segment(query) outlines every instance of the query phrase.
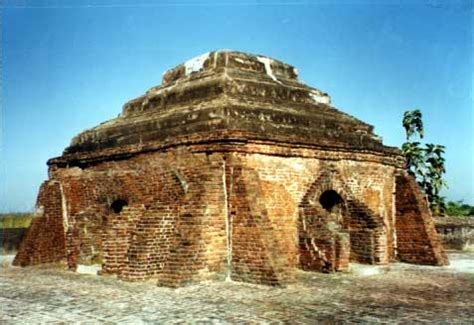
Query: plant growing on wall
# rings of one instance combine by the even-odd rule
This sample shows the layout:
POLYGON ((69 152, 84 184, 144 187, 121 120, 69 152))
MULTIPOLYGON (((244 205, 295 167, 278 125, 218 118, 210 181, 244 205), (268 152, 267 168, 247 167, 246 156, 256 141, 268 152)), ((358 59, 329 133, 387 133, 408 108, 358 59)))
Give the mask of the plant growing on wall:
POLYGON ((419 141, 415 141, 417 138, 422 139, 424 135, 424 131, 421 110, 414 110, 404 112, 402 124, 406 132, 407 141, 403 144, 401 148, 406 160, 406 168, 409 174, 413 176, 424 192, 433 214, 444 214, 446 207, 444 202, 444 198, 439 195, 442 188, 447 186, 442 176, 446 173, 445 166, 445 157, 444 159, 445 147, 442 145, 425 143, 424 148, 419 141))

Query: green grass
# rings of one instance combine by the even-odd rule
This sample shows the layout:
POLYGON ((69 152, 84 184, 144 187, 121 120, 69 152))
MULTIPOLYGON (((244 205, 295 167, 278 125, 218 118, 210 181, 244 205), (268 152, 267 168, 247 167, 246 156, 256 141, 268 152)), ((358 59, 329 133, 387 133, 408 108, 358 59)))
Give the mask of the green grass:
POLYGON ((0 214, 0 229, 21 228, 25 228, 29 227, 30 224, 33 217, 34 216, 30 213, 7 213, 3 214, 0 214))

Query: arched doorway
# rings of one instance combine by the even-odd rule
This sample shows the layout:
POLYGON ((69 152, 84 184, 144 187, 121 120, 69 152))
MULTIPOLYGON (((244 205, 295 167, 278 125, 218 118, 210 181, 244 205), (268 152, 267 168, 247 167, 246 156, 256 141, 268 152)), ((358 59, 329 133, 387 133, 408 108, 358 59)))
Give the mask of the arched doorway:
POLYGON ((343 197, 335 189, 329 189, 322 192, 313 193, 312 197, 307 199, 301 207, 301 222, 299 226, 299 242, 300 264, 302 270, 328 272, 347 269, 350 255, 350 247, 349 234, 345 226, 348 212, 347 205, 343 197))
POLYGON ((367 264, 381 264, 385 262, 387 254, 386 239, 382 217, 373 212, 364 202, 362 195, 355 195, 344 183, 338 172, 334 170, 324 172, 309 188, 300 203, 298 227, 299 253, 299 268, 310 271, 332 271, 343 270, 348 267, 349 261, 367 264))

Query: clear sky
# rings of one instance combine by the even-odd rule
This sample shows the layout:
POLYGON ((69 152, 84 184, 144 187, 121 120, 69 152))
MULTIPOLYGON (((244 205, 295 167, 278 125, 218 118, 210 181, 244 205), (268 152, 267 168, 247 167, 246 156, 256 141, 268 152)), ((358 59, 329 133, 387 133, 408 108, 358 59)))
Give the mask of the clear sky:
POLYGON ((38 187, 47 177, 46 159, 59 155, 78 132, 118 115, 124 102, 140 95, 149 88, 161 83, 161 75, 165 70, 202 53, 223 48, 267 55, 298 67, 303 81, 330 94, 335 106, 375 126, 376 133, 383 137, 385 144, 399 146, 405 140, 401 121, 404 110, 419 108, 423 112, 426 131, 426 141, 446 145, 448 188, 442 193, 448 198, 474 204, 473 62, 472 57, 473 27, 473 9, 471 1, 241 1, 130 1, 116 0, 10 1, 2 2, 1 77, 1 129, 0 212, 31 210, 35 203, 38 187))

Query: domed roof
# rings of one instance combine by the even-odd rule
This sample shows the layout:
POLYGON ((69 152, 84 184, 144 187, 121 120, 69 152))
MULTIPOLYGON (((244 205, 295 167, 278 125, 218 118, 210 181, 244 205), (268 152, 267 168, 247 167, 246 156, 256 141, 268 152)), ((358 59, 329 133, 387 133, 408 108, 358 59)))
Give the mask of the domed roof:
POLYGON ((392 148, 383 146, 380 138, 373 134, 373 127, 331 106, 331 99, 326 93, 299 82, 297 70, 293 66, 265 56, 223 50, 206 53, 164 72, 162 84, 149 90, 143 95, 126 103, 119 116, 75 136, 61 158, 52 159, 49 163, 78 159, 82 156, 98 156, 111 154, 115 152, 138 151, 170 144, 180 144, 215 141, 250 140, 275 142, 338 149, 395 152, 392 148))

